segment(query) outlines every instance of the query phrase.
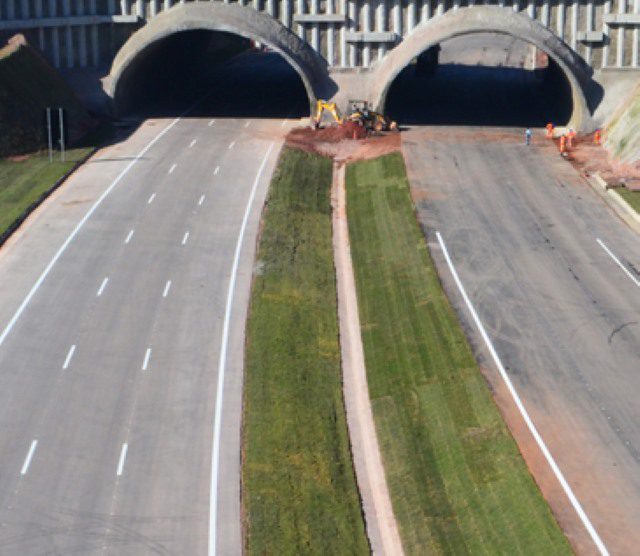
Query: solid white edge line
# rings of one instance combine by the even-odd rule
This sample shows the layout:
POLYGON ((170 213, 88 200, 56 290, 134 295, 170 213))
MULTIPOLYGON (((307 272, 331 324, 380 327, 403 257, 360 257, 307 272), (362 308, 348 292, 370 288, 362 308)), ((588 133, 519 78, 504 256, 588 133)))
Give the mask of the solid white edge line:
POLYGON ((134 234, 134 230, 132 228, 128 234, 124 242, 126 244, 128 244, 129 243, 131 239, 134 234))
POLYGON ((217 175, 220 169, 220 166, 216 166, 215 170, 214 171, 214 175, 217 175))
POLYGON ((26 475, 27 472, 36 449, 37 448, 38 440, 33 440, 30 446, 30 448, 22 466, 21 471, 21 475, 26 475))
POLYGON ((170 168, 168 173, 171 174, 173 173, 177 166, 178 165, 174 163, 170 168))
POLYGON ((153 193, 148 200, 148 204, 151 204, 155 198, 156 197, 156 193, 153 193))
POLYGON ((146 371, 148 368, 148 366, 152 350, 151 348, 147 348, 142 365, 141 370, 146 371))
POLYGON ((182 245, 185 245, 187 243, 190 233, 191 232, 186 232, 183 237, 182 241, 182 245))
POLYGON ((109 279, 108 277, 105 277, 98 290, 96 295, 99 297, 103 294, 105 288, 108 283, 109 279))
POLYGON ((248 199, 236 244, 229 281, 221 341, 221 348, 218 369, 218 378, 216 394, 212 455, 212 462, 210 500, 209 535, 209 556, 216 556, 217 526, 217 518, 219 458, 223 398, 224 394, 224 384, 231 313, 235 289, 235 285, 244 236, 259 182, 273 147, 275 143, 271 143, 261 163, 248 199))
POLYGON ((70 347, 70 348, 64 361, 62 368, 65 370, 68 368, 76 349, 76 345, 75 344, 70 347))
POLYGON ((146 153, 153 145, 181 120, 181 116, 175 119, 154 137, 129 163, 111 183, 108 188, 104 191, 72 231, 65 241, 52 258, 8 323, 0 336, 0 346, 3 344, 6 338, 43 282, 46 278, 56 263, 83 226, 110 193, 128 172, 146 153))
POLYGON ((608 556, 609 553, 605 545, 589 519, 535 426, 508 375, 475 309, 470 300, 455 268, 445 244, 440 233, 436 230, 436 235, 444 256, 454 280, 499 372, 523 418, 527 426, 572 505, 596 546, 601 555, 608 556))
POLYGON ((640 287, 640 280, 636 279, 620 260, 608 247, 600 238, 596 238, 597 242, 614 261, 625 273, 635 284, 638 287, 640 287))
POLYGON ((203 203, 205 199, 205 195, 202 195, 199 200, 198 202, 198 206, 201 206, 203 203))
POLYGON ((163 293, 163 297, 165 297, 166 298, 168 294, 172 284, 171 280, 168 280, 166 283, 163 293))
POLYGON ((125 462, 128 449, 128 445, 127 443, 123 443, 120 455, 116 474, 118 475, 116 476, 121 476, 123 471, 124 465, 125 462))

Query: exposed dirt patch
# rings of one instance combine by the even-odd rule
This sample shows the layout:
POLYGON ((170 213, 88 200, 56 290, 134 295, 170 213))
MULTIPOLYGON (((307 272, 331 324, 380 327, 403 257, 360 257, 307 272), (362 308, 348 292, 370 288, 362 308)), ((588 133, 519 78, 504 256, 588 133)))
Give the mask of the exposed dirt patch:
MULTIPOLYGON (((615 160, 604 146, 595 144, 593 140, 593 134, 576 138, 568 160, 586 177, 597 172, 607 183, 613 186, 623 185, 632 190, 640 190, 640 163, 630 164, 624 164, 615 160)), ((557 143, 558 139, 553 141, 557 143)))
POLYGON ((343 126, 331 126, 318 130, 314 130, 309 127, 299 127, 292 130, 286 137, 286 144, 291 147, 345 161, 351 161, 371 159, 400 150, 401 144, 399 132, 387 132, 366 137, 363 128, 356 124, 348 123, 343 126))
POLYGON ((22 155, 16 155, 7 157, 7 160, 11 162, 22 162, 28 159, 29 155, 24 154, 22 155))

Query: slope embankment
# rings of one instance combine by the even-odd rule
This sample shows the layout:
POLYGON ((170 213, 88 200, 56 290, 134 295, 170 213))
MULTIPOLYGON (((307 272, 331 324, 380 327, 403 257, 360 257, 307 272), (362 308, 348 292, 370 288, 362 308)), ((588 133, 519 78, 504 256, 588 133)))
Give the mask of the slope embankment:
POLYGON ((607 128, 607 134, 606 145, 614 158, 621 163, 640 166, 640 85, 627 102, 621 108, 612 119, 607 128))
MULTIPOLYGON (((17 35, 11 39, 7 45, 0 50, 0 158, 34 152, 47 145, 46 107, 63 108, 67 127, 65 135, 67 141, 71 143, 84 135, 93 126, 93 121, 73 92, 59 75, 38 52, 27 44, 23 36, 17 35)), ((56 118, 54 124, 55 137, 59 137, 56 118)))

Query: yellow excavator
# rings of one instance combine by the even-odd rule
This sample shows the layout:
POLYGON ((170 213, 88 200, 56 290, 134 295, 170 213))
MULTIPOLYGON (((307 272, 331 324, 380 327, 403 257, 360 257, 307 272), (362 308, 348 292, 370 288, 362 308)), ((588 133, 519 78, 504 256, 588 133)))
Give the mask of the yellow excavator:
POLYGON ((357 123, 365 128, 369 132, 377 132, 397 130, 398 128, 397 123, 380 113, 369 109, 368 102, 363 100, 349 100, 350 113, 346 118, 341 114, 335 102, 329 102, 325 100, 317 100, 316 111, 312 118, 312 124, 315 129, 319 128, 325 111, 329 113, 337 125, 343 125, 347 120, 357 123))

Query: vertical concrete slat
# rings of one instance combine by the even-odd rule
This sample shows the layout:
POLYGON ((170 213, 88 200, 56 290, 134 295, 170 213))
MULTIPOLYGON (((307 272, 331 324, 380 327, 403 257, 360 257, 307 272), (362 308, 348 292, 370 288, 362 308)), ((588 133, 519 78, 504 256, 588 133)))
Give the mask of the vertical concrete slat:
POLYGON ((428 21, 432 16, 431 4, 431 0, 423 0, 422 8, 421 19, 424 22, 428 21))
MULTIPOLYGON (((347 67, 349 64, 347 56, 346 32, 348 24, 348 20, 341 26, 340 33, 340 63, 343 67, 347 67)), ((348 17, 347 0, 340 0, 340 12, 348 17)))
POLYGON ((445 6, 444 4, 445 0, 437 0, 437 4, 436 13, 437 16, 443 15, 445 10, 445 6))
POLYGON ((108 5, 108 11, 109 15, 115 15, 116 13, 116 0, 109 0, 108 5))
MULTIPOLYGON (((632 66, 636 68, 639 66, 640 31, 638 27, 639 26, 635 26, 632 33, 633 38, 632 55, 632 66)), ((640 0, 634 0, 634 14, 640 14, 640 0)))
MULTIPOLYGON (((586 32, 593 31, 593 19, 594 9, 593 0, 587 0, 587 3, 585 7, 586 11, 586 32)), ((592 62, 593 48, 591 43, 587 43, 585 49, 585 60, 590 66, 592 62)))
MULTIPOLYGON (((327 61, 330 67, 336 65, 335 46, 335 26, 333 23, 329 23, 326 30, 327 36, 327 61)), ((326 14, 335 14, 334 4, 334 0, 326 0, 326 14)))
MULTIPOLYGON (((387 30, 386 25, 387 16, 386 9, 386 0, 378 0, 378 4, 376 12, 376 27, 377 31, 383 32, 387 30)), ((386 48, 387 48, 385 43, 380 43, 378 50, 378 60, 382 59, 386 53, 386 48)))
MULTIPOLYGON (((304 0, 297 0, 297 10, 296 14, 299 15, 303 15, 305 12, 305 7, 304 0)), ((305 29, 303 24, 298 24, 298 29, 297 33, 300 38, 304 40, 306 40, 305 35, 305 29)))
MULTIPOLYGON (((318 23, 313 23, 311 31, 311 46, 316 52, 320 52, 320 31, 318 23)), ((318 12, 318 0, 311 0, 311 13, 317 16, 318 12)))
MULTIPOLYGON (((616 65, 619 67, 623 67, 624 63, 624 46, 625 31, 624 26, 620 25, 618 30, 617 39, 617 54, 616 65)), ((619 0, 618 9, 620 15, 626 13, 626 0, 619 0)))
MULTIPOLYGON (((348 0, 349 20, 349 30, 352 32, 356 30, 358 23, 357 16, 358 12, 357 7, 356 0, 348 0)), ((355 44, 351 43, 349 46, 349 67, 355 67, 357 63, 357 52, 355 44)))
POLYGON ((550 0, 544 0, 542 7, 542 22, 545 27, 550 27, 550 15, 551 11, 550 6, 550 0))
POLYGON ((275 18, 276 14, 275 0, 267 0, 267 10, 270 16, 274 18, 275 18))
MULTIPOLYGON (((602 67, 607 67, 609 64, 609 53, 610 49, 609 44, 610 28, 608 24, 604 23, 603 24, 604 42, 602 52, 602 67)), ((611 13, 612 4, 612 0, 606 0, 603 7, 603 12, 605 16, 611 13)))
POLYGON ((121 12, 119 12, 123 15, 129 15, 130 11, 129 10, 129 0, 121 0, 120 5, 121 12))
POLYGON ((172 0, 164 0, 163 7, 164 11, 165 11, 171 8, 172 4, 172 0))
POLYGON ((59 68, 61 67, 60 42, 59 28, 53 27, 51 30, 52 54, 54 67, 59 68))
POLYGON ((136 0, 136 15, 141 19, 145 19, 145 5, 144 0, 136 0))
POLYGON ((30 17, 29 0, 22 0, 21 3, 21 18, 24 19, 29 19, 30 17))
MULTIPOLYGON (((362 21, 361 26, 362 30, 366 33, 371 32, 370 2, 370 0, 366 0, 362 3, 361 10, 361 17, 362 21)), ((362 65, 367 68, 371 62, 371 47, 369 43, 365 42, 362 49, 362 65)))
POLYGON ((291 0, 283 0, 282 7, 282 16, 281 21, 283 25, 289 29, 292 27, 291 22, 291 0))
MULTIPOLYGON (((404 36, 405 34, 403 30, 403 15, 402 0, 394 0, 394 32, 399 36, 404 36)), ((411 33, 416 26, 417 14, 417 0, 408 0, 407 7, 407 24, 406 28, 407 34, 411 33)))
POLYGON ((579 0, 573 0, 571 7, 571 18, 570 41, 571 49, 576 50, 577 48, 577 38, 578 26, 579 4, 579 0))
MULTIPOLYGON (((453 5, 452 9, 453 11, 457 11, 460 8, 461 4, 461 0, 453 0, 453 5)), ((504 0, 499 0, 499 5, 502 7, 504 7, 504 0)))
POLYGON ((527 13, 530 18, 535 20, 536 18, 536 9, 535 0, 529 0, 528 3, 527 9, 527 13))
POLYGON ((566 7, 565 0, 559 0, 558 6, 557 17, 557 33, 560 39, 565 40, 565 25, 566 7))
POLYGON ((7 4, 6 5, 6 11, 7 19, 10 20, 15 19, 15 7, 14 0, 6 0, 7 4))

